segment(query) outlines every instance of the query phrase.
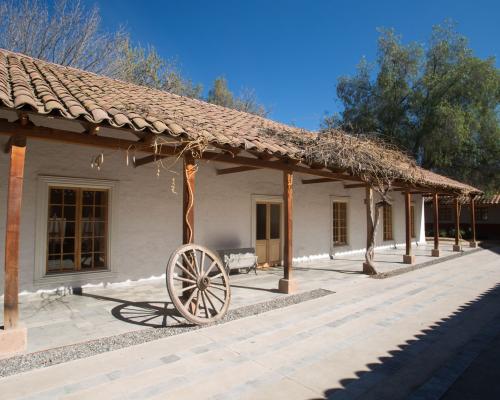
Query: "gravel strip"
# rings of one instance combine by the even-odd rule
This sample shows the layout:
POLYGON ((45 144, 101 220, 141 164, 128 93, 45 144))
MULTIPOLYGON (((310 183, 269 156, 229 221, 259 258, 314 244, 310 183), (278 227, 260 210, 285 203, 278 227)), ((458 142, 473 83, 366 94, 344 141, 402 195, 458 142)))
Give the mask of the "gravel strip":
POLYGON ((266 302, 259 303, 230 310, 224 318, 217 323, 201 326, 181 324, 163 328, 151 328, 93 340, 76 344, 15 356, 0 361, 0 377, 4 377, 38 368, 46 367, 82 358, 89 357, 106 352, 120 349, 139 344, 204 328, 208 326, 216 325, 251 316, 333 294, 334 292, 323 289, 316 289, 310 291, 292 295, 284 295, 266 302))
POLYGON ((480 251, 485 250, 482 248, 477 248, 466 252, 462 251, 445 257, 436 257, 435 259, 422 263, 400 268, 390 271, 376 274, 369 276, 374 279, 383 279, 399 275, 416 270, 437 264, 443 262, 448 261, 453 259, 480 251))

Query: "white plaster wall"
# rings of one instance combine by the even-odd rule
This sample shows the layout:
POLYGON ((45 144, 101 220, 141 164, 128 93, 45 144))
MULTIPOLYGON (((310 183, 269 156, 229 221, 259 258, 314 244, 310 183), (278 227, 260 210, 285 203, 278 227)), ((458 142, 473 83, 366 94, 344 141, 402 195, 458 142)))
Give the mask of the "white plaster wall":
MULTIPOLYGON (((115 274, 103 278, 96 274, 94 278, 80 279, 77 274, 63 279, 65 285, 78 285, 90 282, 118 282, 161 275, 164 271, 170 254, 181 242, 182 184, 179 164, 173 168, 177 175, 164 170, 157 178, 154 164, 136 168, 126 166, 124 152, 104 150, 104 163, 100 172, 90 167, 91 158, 100 152, 95 148, 34 140, 29 140, 26 160, 21 227, 20 288, 29 291, 60 286, 54 282, 43 286, 34 281, 36 202, 38 176, 45 175, 114 180, 118 182, 114 215, 114 232, 111 245, 111 257, 115 274), (176 194, 171 192, 172 176, 175 180, 176 194)), ((196 184, 195 227, 195 242, 214 249, 252 246, 252 195, 282 196, 282 173, 278 171, 261 170, 218 176, 215 169, 228 166, 211 162, 200 162, 196 184)), ((366 242, 366 218, 364 200, 364 189, 344 189, 342 183, 330 183, 303 185, 299 180, 312 177, 297 175, 295 176, 294 209, 294 256, 297 261, 363 250, 366 242), (348 228, 349 246, 331 249, 332 196, 348 198, 348 228)), ((404 243, 404 197, 398 191, 394 195, 394 226, 395 242, 381 243, 382 231, 380 227, 378 243, 385 246, 404 243)), ((6 211, 5 206, 9 155, 2 152, 0 158, 0 196, 3 205, 0 209, 0 240, 4 244, 6 211)), ((418 217, 422 215, 422 201, 416 197, 417 236, 422 240, 423 229, 418 217)), ((0 245, 0 259, 4 259, 4 248, 0 245)), ((0 272, 0 282, 3 282, 3 267, 0 272)))

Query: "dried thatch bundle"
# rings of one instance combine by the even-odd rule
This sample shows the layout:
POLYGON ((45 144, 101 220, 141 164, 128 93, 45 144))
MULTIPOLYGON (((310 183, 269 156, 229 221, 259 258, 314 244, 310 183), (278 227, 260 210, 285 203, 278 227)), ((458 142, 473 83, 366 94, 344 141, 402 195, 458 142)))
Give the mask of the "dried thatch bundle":
POLYGON ((465 195, 478 190, 472 187, 426 170, 418 166, 413 158, 396 147, 374 134, 366 135, 351 135, 339 130, 331 130, 319 133, 313 133, 306 131, 299 133, 295 130, 292 131, 265 129, 262 134, 281 143, 292 144, 297 149, 295 157, 310 165, 321 165, 335 171, 344 171, 352 175, 357 176, 381 193, 387 192, 396 181, 401 181, 410 185, 417 184, 424 186, 448 187, 457 194, 465 195))

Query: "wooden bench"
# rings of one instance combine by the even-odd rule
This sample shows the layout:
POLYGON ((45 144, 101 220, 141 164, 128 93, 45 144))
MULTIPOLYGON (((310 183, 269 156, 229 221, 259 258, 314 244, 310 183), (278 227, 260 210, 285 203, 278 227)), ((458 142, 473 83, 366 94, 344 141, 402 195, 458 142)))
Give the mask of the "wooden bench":
POLYGON ((230 249, 218 250, 219 255, 227 272, 229 274, 231 270, 235 270, 246 269, 248 274, 252 268, 257 275, 257 257, 255 253, 255 248, 237 248, 235 249, 230 249))

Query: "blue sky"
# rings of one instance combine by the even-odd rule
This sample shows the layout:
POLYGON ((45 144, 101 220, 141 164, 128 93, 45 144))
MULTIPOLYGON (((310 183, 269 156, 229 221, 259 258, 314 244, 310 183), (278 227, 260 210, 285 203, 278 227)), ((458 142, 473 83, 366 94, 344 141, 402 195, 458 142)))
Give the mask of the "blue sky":
MULTIPOLYGON (((261 0, 249 1, 201 1, 163 1, 103 0, 96 2, 101 11, 104 27, 114 28, 123 24, 136 42, 154 45, 163 57, 175 57, 180 61, 183 73, 195 82, 202 83, 206 91, 216 77, 222 75, 227 78, 231 89, 237 93, 244 87, 254 88, 261 103, 271 108, 270 118, 310 129, 316 129, 325 111, 332 112, 341 110, 341 104, 336 100, 335 86, 338 76, 353 73, 362 55, 374 61, 378 27, 392 27, 403 36, 404 41, 426 41, 432 26, 449 18, 458 23, 458 30, 467 36, 476 55, 481 57, 498 56, 500 52, 500 1, 467 0, 369 1, 283 1, 261 0)), ((86 0, 92 5, 96 1, 86 0)))

